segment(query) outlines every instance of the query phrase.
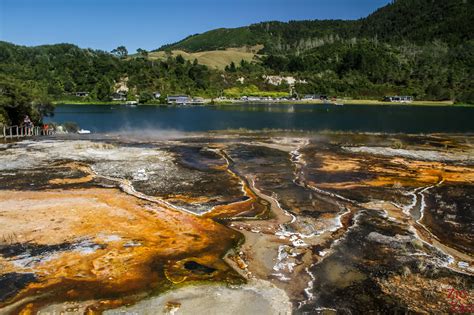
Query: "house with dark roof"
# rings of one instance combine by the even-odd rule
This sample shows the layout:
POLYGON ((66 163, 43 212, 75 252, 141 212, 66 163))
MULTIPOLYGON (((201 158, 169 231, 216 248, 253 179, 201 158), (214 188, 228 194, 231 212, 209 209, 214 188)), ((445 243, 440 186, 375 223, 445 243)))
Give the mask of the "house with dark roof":
POLYGON ((192 98, 186 95, 177 95, 173 96, 167 96, 167 103, 170 104, 183 105, 192 103, 192 98))

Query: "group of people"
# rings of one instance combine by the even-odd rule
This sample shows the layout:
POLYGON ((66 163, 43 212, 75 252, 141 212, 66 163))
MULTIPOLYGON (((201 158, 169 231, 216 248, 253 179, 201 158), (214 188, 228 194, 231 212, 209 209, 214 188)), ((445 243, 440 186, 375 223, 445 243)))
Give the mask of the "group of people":
MULTIPOLYGON (((32 133, 33 131, 34 124, 33 123, 28 115, 25 115, 24 119, 23 120, 23 127, 26 128, 28 134, 32 133)), ((43 124, 42 128, 45 135, 47 132, 49 128, 48 124, 43 124)))

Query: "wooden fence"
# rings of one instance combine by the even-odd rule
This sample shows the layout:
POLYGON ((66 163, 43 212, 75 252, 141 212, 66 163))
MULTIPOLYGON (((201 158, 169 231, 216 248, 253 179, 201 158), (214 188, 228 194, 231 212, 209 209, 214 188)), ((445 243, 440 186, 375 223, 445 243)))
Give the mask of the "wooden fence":
POLYGON ((42 136, 48 136, 54 134, 54 130, 49 128, 48 129, 40 127, 32 127, 20 126, 16 125, 14 126, 0 126, 0 138, 6 139, 21 138, 25 137, 42 136))

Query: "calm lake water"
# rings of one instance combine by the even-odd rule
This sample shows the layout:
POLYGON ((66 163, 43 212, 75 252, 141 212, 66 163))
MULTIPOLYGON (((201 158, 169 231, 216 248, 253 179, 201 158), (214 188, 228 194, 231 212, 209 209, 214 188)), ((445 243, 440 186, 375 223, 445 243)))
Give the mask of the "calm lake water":
POLYGON ((63 105, 57 106, 55 116, 47 119, 47 123, 53 121, 58 123, 75 122, 82 128, 97 132, 109 132, 141 128, 156 129, 166 129, 184 131, 201 131, 243 128, 253 130, 267 129, 352 131, 379 132, 427 133, 438 132, 474 132, 474 107, 442 107, 383 105, 349 105, 345 106, 323 105, 284 105, 280 104, 264 105, 241 105, 182 107, 146 106, 129 107, 122 105, 63 105))

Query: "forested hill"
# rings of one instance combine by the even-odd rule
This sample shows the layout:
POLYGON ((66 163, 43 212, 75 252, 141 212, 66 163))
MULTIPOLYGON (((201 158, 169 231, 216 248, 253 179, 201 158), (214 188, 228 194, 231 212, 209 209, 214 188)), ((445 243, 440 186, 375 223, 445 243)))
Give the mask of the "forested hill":
POLYGON ((200 34, 196 34, 176 43, 163 46, 158 50, 181 50, 192 52, 223 49, 231 47, 252 46, 263 43, 265 52, 299 52, 339 40, 346 40, 356 38, 374 38, 388 42, 412 41, 418 44, 435 41, 441 41, 452 45, 456 45, 473 38, 474 28, 472 21, 474 14, 474 1, 470 0, 398 0, 376 11, 367 17, 356 21, 328 20, 322 21, 291 21, 287 23, 279 22, 266 22, 233 29, 219 29, 200 34))
POLYGON ((316 20, 314 21, 291 21, 287 23, 274 21, 255 24, 245 27, 229 29, 223 28, 214 30, 201 34, 193 35, 177 43, 163 46, 158 50, 182 50, 192 52, 215 50, 222 50, 228 48, 247 46, 253 46, 263 44, 265 52, 282 52, 297 49, 305 50, 319 46, 327 42, 332 42, 338 39, 346 39, 356 35, 358 27, 357 22, 353 21, 333 20, 320 21, 316 20))
POLYGON ((474 13, 474 0, 398 0, 376 11, 364 19, 359 21, 359 36, 368 37, 376 37, 381 40, 393 42, 410 41, 420 44, 432 41, 440 41, 445 42, 451 45, 457 45, 474 38, 474 25, 473 21, 474 13))

